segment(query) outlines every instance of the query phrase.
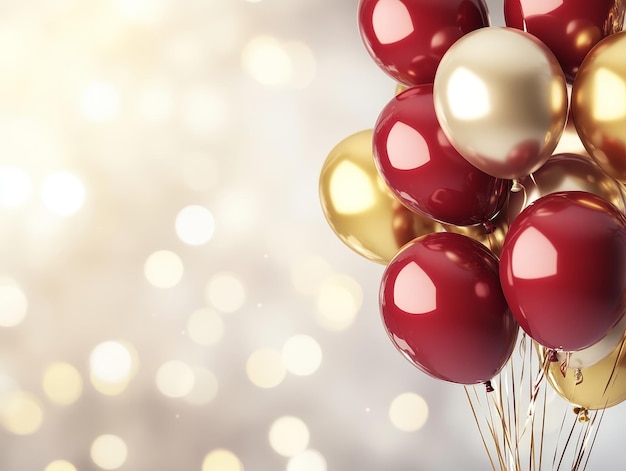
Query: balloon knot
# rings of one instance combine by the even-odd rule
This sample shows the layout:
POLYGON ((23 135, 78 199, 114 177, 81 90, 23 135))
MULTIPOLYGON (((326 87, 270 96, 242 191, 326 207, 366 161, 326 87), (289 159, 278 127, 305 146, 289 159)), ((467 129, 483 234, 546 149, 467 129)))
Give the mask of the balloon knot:
POLYGON ((511 192, 516 193, 521 191, 524 190, 524 187, 517 178, 512 180, 511 192))
POLYGON ((577 420, 582 423, 587 422, 590 420, 588 412, 588 410, 584 408, 580 407, 575 407, 573 410, 574 413, 578 415, 577 420))
POLYGON ((557 362, 558 360, 557 352, 555 350, 551 350, 549 351, 548 360, 551 362, 557 362))
POLYGON ((489 393, 494 391, 494 389, 491 383, 491 381, 487 381, 484 383, 486 388, 486 392, 489 393))
POLYGON ((482 225, 487 235, 488 234, 492 234, 495 230, 496 227, 495 226, 492 221, 487 220, 487 221, 482 222, 482 225))

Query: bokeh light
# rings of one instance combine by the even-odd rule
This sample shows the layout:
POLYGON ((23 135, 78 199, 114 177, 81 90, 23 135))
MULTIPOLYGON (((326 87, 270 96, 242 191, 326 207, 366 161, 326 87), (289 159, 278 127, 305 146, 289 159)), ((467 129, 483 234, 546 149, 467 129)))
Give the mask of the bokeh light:
POLYGON ((175 229, 178 236, 182 242, 191 245, 202 245, 208 242, 211 238, 215 230, 215 221, 212 214, 207 208, 197 205, 191 205, 184 208, 177 214, 175 222, 175 229))
POLYGON ((159 391, 165 396, 173 398, 180 398, 185 396, 190 393, 194 386, 195 380, 195 375, 193 369, 187 364, 181 361, 172 360, 161 365, 158 370, 156 376, 156 384, 159 391))
POLYGON ((221 316, 213 310, 206 308, 195 310, 189 317, 187 323, 187 331, 190 339, 199 345, 208 346, 214 345, 219 342, 223 335, 224 331, 224 322, 221 316))
POLYGON ((263 85, 274 86, 286 85, 292 78, 293 68, 290 57, 282 45, 276 38, 267 36, 259 36, 249 41, 244 48, 242 54, 242 60, 243 68, 256 80, 263 85))
POLYGON ((389 418, 394 426, 400 430, 408 432, 416 431, 422 428, 427 421, 429 412, 428 405, 424 399, 418 394, 407 392, 396 396, 391 403, 389 409, 389 418))
POLYGON ((301 419, 291 416, 284 416, 277 419, 271 424, 269 432, 269 441, 272 448, 278 454, 289 457, 293 456, 304 451, 308 446, 310 438, 310 433, 308 427, 301 419))
POLYGON ((118 469, 123 466, 126 461, 128 453, 128 449, 124 440, 118 436, 113 434, 104 434, 97 437, 92 443, 90 451, 90 455, 93 462, 99 467, 106 470, 113 470, 118 469))
POLYGON ((150 254, 144 265, 144 274, 148 282, 155 287, 165 289, 175 287, 181 280, 184 273, 184 266, 182 260, 177 254, 172 251, 166 250, 159 250, 150 254))
POLYGON ((22 322, 27 314, 28 306, 27 297, 15 281, 9 278, 2 278, 0 281, 0 327, 11 327, 16 326, 22 322))
POLYGON ((248 358, 246 365, 246 372, 249 379, 253 384, 261 388, 273 388, 280 384, 285 378, 286 372, 281 353, 277 350, 270 348, 262 348, 253 352, 248 358))
POLYGON ((323 455, 317 450, 308 449, 291 457, 288 462, 286 471, 327 471, 327 463, 323 455))
POLYGON ((65 460, 56 460, 49 463, 43 471, 77 471, 76 467, 70 462, 65 460))
POLYGON ((43 420, 43 409, 38 398, 30 393, 22 391, 15 391, 0 396, 0 420, 5 429, 10 432, 17 435, 29 435, 34 433, 41 427, 43 420))
POLYGON ((363 302, 363 292, 361 286, 352 278, 346 275, 338 274, 334 274, 327 277, 323 282, 320 287, 317 298, 317 319, 321 326, 332 331, 340 331, 349 328, 354 322, 363 302))
POLYGON ((232 451, 225 449, 215 449, 210 452, 204 457, 202 465, 202 471, 244 471, 243 465, 238 457, 232 451))
POLYGON ((80 178, 74 174, 69 172, 62 171, 53 173, 46 177, 42 184, 41 191, 41 197, 44 204, 49 210, 55 214, 62 216, 69 216, 77 212, 82 208, 85 198, 85 188, 80 178))
POLYGON ((218 273, 210 278, 205 288, 205 296, 208 303, 216 309, 224 313, 231 313, 240 309, 246 301, 246 291, 242 281, 239 277, 232 273, 218 273))
POLYGON ((282 357, 287 371, 296 375, 305 376, 313 374, 320 366, 322 359, 322 350, 318 342, 313 338, 307 335, 302 334, 290 337, 283 346, 282 351, 282 357))
POLYGON ((82 393, 83 387, 83 381, 79 372, 73 365, 63 362, 57 362, 51 364, 45 369, 42 380, 42 384, 44 391, 51 402, 60 405, 68 405, 76 402, 82 393))

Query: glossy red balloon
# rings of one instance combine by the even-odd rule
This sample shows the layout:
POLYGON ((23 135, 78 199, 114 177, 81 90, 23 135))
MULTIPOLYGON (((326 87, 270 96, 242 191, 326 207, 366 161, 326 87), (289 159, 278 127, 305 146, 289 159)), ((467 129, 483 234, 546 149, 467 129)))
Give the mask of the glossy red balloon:
POLYGON ((442 56, 453 43, 465 34, 476 29, 490 25, 488 10, 484 0, 360 0, 358 11, 358 23, 362 39, 368 52, 381 69, 396 80, 407 85, 414 85, 433 82, 436 70, 442 56))
POLYGON ((394 97, 381 112, 374 129, 373 143, 375 160, 380 175, 397 197, 408 207, 416 212, 441 222, 458 226, 485 224, 496 216, 506 202, 511 184, 510 180, 498 179, 480 171, 459 154, 449 142, 440 126, 435 113, 432 84, 425 84, 410 88, 394 97))
POLYGON ((501 253, 500 275, 503 291, 513 313, 523 330, 537 342, 547 348, 566 351, 577 351, 593 345, 607 334, 623 316, 626 300, 626 218, 617 208, 603 198, 587 192, 573 191, 551 193, 536 200, 516 217, 509 228, 501 253))
POLYGON ((527 31, 541 40, 552 50, 562 67, 568 81, 572 83, 582 61, 593 46, 606 36, 621 30, 619 18, 623 18, 626 5, 626 0, 505 0, 504 5, 505 22, 507 26, 527 31))
POLYGON ((508 307, 500 286, 498 275, 498 259, 484 245, 466 236, 454 233, 439 232, 421 236, 402 248, 388 265, 383 275, 380 292, 381 315, 388 334, 395 347, 418 368, 433 377, 455 383, 474 384, 488 381, 498 373, 510 357, 517 338, 518 326, 508 307))

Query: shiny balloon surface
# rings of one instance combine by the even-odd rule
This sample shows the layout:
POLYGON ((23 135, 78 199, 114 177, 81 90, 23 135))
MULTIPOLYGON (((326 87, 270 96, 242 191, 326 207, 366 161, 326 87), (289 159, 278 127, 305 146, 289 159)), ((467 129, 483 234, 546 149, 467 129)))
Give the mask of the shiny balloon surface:
POLYGON ((361 0, 358 9, 358 23, 361 36, 367 50, 377 65, 389 75, 399 82, 409 85, 432 83, 437 67, 442 56, 453 43, 466 33, 490 25, 488 10, 484 0, 361 0))
POLYGON ((588 152, 604 171, 622 183, 626 183, 626 31, 611 35, 598 43, 589 53, 581 65, 573 85, 571 103, 573 119, 580 138, 588 152))
POLYGON ((626 1, 622 0, 565 0, 554 2, 543 0, 504 0, 504 15, 507 26, 514 27, 529 32, 546 44, 555 55, 560 63, 569 82, 573 82, 580 65, 590 50, 604 37, 622 30, 623 26, 626 1))
POLYGON ((447 137, 460 154, 473 165, 492 176, 509 179, 519 179, 537 170, 550 156, 558 144, 566 123, 568 106, 566 81, 562 70, 553 53, 534 36, 514 28, 490 27, 471 32, 459 39, 445 54, 436 73, 434 84, 434 95, 436 114, 447 137))
POLYGON ((462 226, 482 224, 494 218, 507 200, 510 181, 496 178, 486 174, 468 163, 452 146, 441 129, 436 117, 433 103, 432 84, 425 84, 410 88, 392 98, 379 115, 374 131, 374 154, 379 173, 393 192, 406 206, 423 215, 444 223, 462 226))
POLYGON ((323 212, 331 228, 342 241, 361 256, 381 264, 387 264, 403 245, 419 235, 443 229, 438 223, 408 210, 393 195, 379 176, 374 161, 372 150, 373 130, 365 130, 349 136, 336 145, 326 158, 321 171, 319 182, 319 193, 323 212))
POLYGON ((626 221, 623 214, 614 206, 602 198, 587 192, 574 191, 553 193, 537 200, 523 211, 511 224, 502 250, 500 264, 500 277, 504 293, 513 313, 524 331, 534 340, 545 347, 558 350, 575 351, 589 347, 603 338, 623 317, 626 299, 626 221))
POLYGON ((488 249, 478 242, 460 234, 440 232, 421 236, 405 246, 389 264, 383 276, 380 293, 381 312, 385 327, 393 344, 419 369, 436 378, 462 384, 474 384, 487 381, 498 373, 510 357, 517 337, 518 327, 503 296, 498 277, 498 260, 488 249))

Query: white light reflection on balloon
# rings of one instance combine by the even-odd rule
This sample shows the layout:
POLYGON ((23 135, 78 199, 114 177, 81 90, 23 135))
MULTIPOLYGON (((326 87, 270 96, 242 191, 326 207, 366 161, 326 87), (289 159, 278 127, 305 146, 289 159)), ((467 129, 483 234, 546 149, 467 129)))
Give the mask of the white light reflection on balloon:
POLYGON ((605 67, 600 67, 595 73, 593 84, 593 97, 590 101, 592 105, 592 114, 594 119, 600 121, 618 121, 626 115, 626 89, 623 78, 618 75, 614 72, 605 67))
POLYGON ((536 228, 531 226, 526 229, 519 237, 513 249, 512 258, 512 275, 517 278, 530 280, 544 278, 556 275, 558 271, 558 252, 554 246, 547 237, 536 228), (528 256, 532 253, 533 257, 528 256))
POLYGON ((402 310, 410 314, 425 314, 434 311, 437 306, 437 290, 435 285, 426 272, 416 262, 409 262, 399 272, 394 282, 394 293, 393 297, 395 305, 402 310))
POLYGON ((451 113, 458 119, 471 121, 486 116, 489 112, 491 107, 490 102, 489 90, 483 81, 474 73, 468 69, 460 66, 451 76, 447 85, 447 98, 448 102, 454 105, 451 109, 451 113))
POLYGON ((392 44, 402 40, 414 32, 415 28, 407 7, 401 0, 381 0, 375 5, 372 17, 372 23, 376 37, 381 44, 392 44))
POLYGON ((341 214, 356 214, 361 213, 367 210, 376 203, 375 189, 372 181, 366 172, 358 166, 351 162, 347 161, 343 161, 335 169, 331 177, 329 187, 330 195, 330 199, 334 205, 334 209, 341 214))
POLYGON ((419 132, 403 122, 398 121, 392 127, 387 138, 386 147, 387 152, 390 162, 394 168, 401 170, 409 170, 421 167, 430 161, 430 152, 428 145, 423 137, 419 132))

